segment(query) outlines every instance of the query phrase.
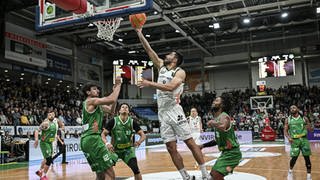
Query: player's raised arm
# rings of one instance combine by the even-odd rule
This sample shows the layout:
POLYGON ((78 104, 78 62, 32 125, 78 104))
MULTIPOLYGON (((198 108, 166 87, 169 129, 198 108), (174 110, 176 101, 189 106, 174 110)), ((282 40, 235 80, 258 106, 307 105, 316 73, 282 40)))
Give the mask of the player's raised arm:
POLYGON ((151 87, 164 91, 172 91, 174 90, 181 85, 184 81, 186 77, 186 75, 185 71, 181 69, 182 70, 177 71, 176 75, 174 77, 171 82, 164 84, 159 83, 145 80, 143 79, 140 83, 139 81, 138 85, 140 88, 147 87, 151 87))
POLYGON ((94 97, 96 98, 93 98, 87 99, 87 107, 89 106, 106 105, 111 105, 115 103, 116 103, 118 97, 121 89, 121 84, 120 80, 117 80, 117 82, 114 87, 113 90, 113 92, 108 96, 100 98, 94 97))
POLYGON ((148 55, 153 62, 156 68, 157 67, 159 70, 163 65, 163 60, 161 58, 160 59, 156 53, 151 47, 149 43, 144 36, 142 32, 142 28, 137 28, 135 29, 139 38, 139 39, 148 55))

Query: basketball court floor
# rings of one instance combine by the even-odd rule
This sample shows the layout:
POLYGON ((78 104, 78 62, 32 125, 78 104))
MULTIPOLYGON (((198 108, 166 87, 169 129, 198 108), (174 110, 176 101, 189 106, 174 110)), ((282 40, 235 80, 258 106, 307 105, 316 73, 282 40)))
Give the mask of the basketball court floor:
MULTIPOLYGON (((282 143, 256 143, 258 144, 242 145, 241 148, 243 158, 240 164, 232 175, 227 176, 225 179, 238 180, 261 180, 265 179, 272 180, 276 180, 287 179, 288 164, 290 159, 289 154, 289 146, 286 146, 282 143)), ((174 180, 182 179, 176 170, 164 145, 149 146, 146 149, 138 150, 136 152, 140 169, 144 180, 174 180)), ((95 174, 91 171, 90 167, 82 155, 77 157, 67 157, 69 164, 60 164, 61 160, 57 159, 54 164, 50 169, 48 176, 50 180, 80 180, 95 179, 95 174)), ((39 168, 39 161, 30 161, 28 166, 14 169, 0 171, 1 174, 0 179, 11 180, 15 180, 40 179, 35 175, 35 171, 39 168)), ((184 144, 178 144, 178 150, 183 156, 185 166, 189 173, 195 175, 197 179, 201 179, 201 174, 193 158, 191 153, 184 144)), ((320 170, 319 166, 320 158, 320 142, 312 142, 312 154, 311 158, 312 166, 312 180, 320 180, 320 170)), ((121 161, 114 167, 117 179, 133 179, 131 170, 121 161)), ((306 170, 303 157, 300 156, 294 168, 294 180, 300 180, 306 179, 306 170)), ((209 171, 219 154, 217 147, 202 149, 205 156, 205 160, 209 171)))

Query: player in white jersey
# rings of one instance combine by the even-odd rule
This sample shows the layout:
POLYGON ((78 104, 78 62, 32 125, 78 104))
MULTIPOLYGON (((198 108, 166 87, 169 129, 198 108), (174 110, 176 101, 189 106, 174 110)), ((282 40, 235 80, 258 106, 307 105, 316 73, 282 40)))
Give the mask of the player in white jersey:
POLYGON ((209 177, 204 164, 204 159, 199 147, 196 144, 191 135, 191 130, 186 118, 183 110, 179 103, 180 103, 180 96, 183 92, 183 86, 185 81, 186 75, 185 71, 179 67, 183 61, 182 55, 174 51, 167 55, 164 60, 158 57, 158 56, 144 37, 141 28, 135 29, 140 40, 144 48, 156 67, 159 71, 158 81, 154 82, 143 79, 138 84, 139 88, 146 87, 157 88, 158 114, 161 126, 160 127, 160 133, 174 164, 179 171, 184 180, 193 179, 187 172, 184 167, 183 160, 177 149, 177 137, 184 141, 192 153, 195 159, 200 165, 203 179, 207 179, 209 177))
POLYGON ((200 136, 203 131, 202 125, 201 118, 202 117, 198 116, 198 113, 196 108, 191 108, 190 115, 187 119, 191 129, 192 136, 195 141, 196 144, 199 145, 201 144, 200 136))

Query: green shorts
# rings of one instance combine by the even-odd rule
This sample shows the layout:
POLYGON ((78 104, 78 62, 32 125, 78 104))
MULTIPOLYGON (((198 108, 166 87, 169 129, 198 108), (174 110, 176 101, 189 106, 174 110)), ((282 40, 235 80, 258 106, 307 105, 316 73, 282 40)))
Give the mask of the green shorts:
POLYGON ((49 157, 52 157, 53 149, 52 143, 50 142, 46 142, 40 141, 40 147, 42 154, 44 158, 45 159, 49 157))
POLYGON ((121 160, 122 159, 127 165, 129 161, 129 160, 136 157, 135 154, 135 148, 133 147, 129 147, 129 148, 118 150, 120 149, 116 149, 115 152, 121 160))
POLYGON ((311 151, 310 144, 307 138, 306 137, 302 137, 302 138, 293 139, 293 141, 291 145, 290 156, 293 157, 299 156, 300 152, 301 149, 303 156, 309 156, 311 155, 311 151))
POLYGON ((92 171, 94 171, 98 173, 103 172, 113 166, 114 166, 117 160, 118 159, 116 154, 109 151, 107 149, 100 135, 96 134, 98 135, 90 135, 85 137, 81 137, 81 140, 80 144, 82 151, 83 151, 86 158, 91 167, 92 171))
POLYGON ((242 156, 241 152, 239 148, 233 148, 235 149, 228 150, 224 150, 221 154, 212 168, 212 170, 214 170, 224 175, 225 176, 233 172, 233 169, 239 164, 242 157, 242 156))

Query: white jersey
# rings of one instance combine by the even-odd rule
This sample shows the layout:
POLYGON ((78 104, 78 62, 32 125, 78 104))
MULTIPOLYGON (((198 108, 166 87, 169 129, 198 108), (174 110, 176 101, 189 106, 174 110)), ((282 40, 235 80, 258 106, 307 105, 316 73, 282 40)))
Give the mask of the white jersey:
MULTIPOLYGON (((181 85, 174 90, 172 91, 167 91, 157 90, 158 106, 159 109, 167 109, 171 108, 177 104, 181 103, 180 102, 180 96, 183 92, 183 88, 184 84, 183 82, 181 85)), ((176 69, 169 70, 164 66, 162 66, 159 71, 158 83, 165 84, 171 82, 175 75, 177 71, 181 70, 181 68, 180 67, 174 68, 176 69)))
POLYGON ((189 116, 188 119, 189 123, 192 133, 196 132, 199 133, 200 133, 201 129, 201 118, 198 116, 197 115, 194 119, 192 116, 189 116))

